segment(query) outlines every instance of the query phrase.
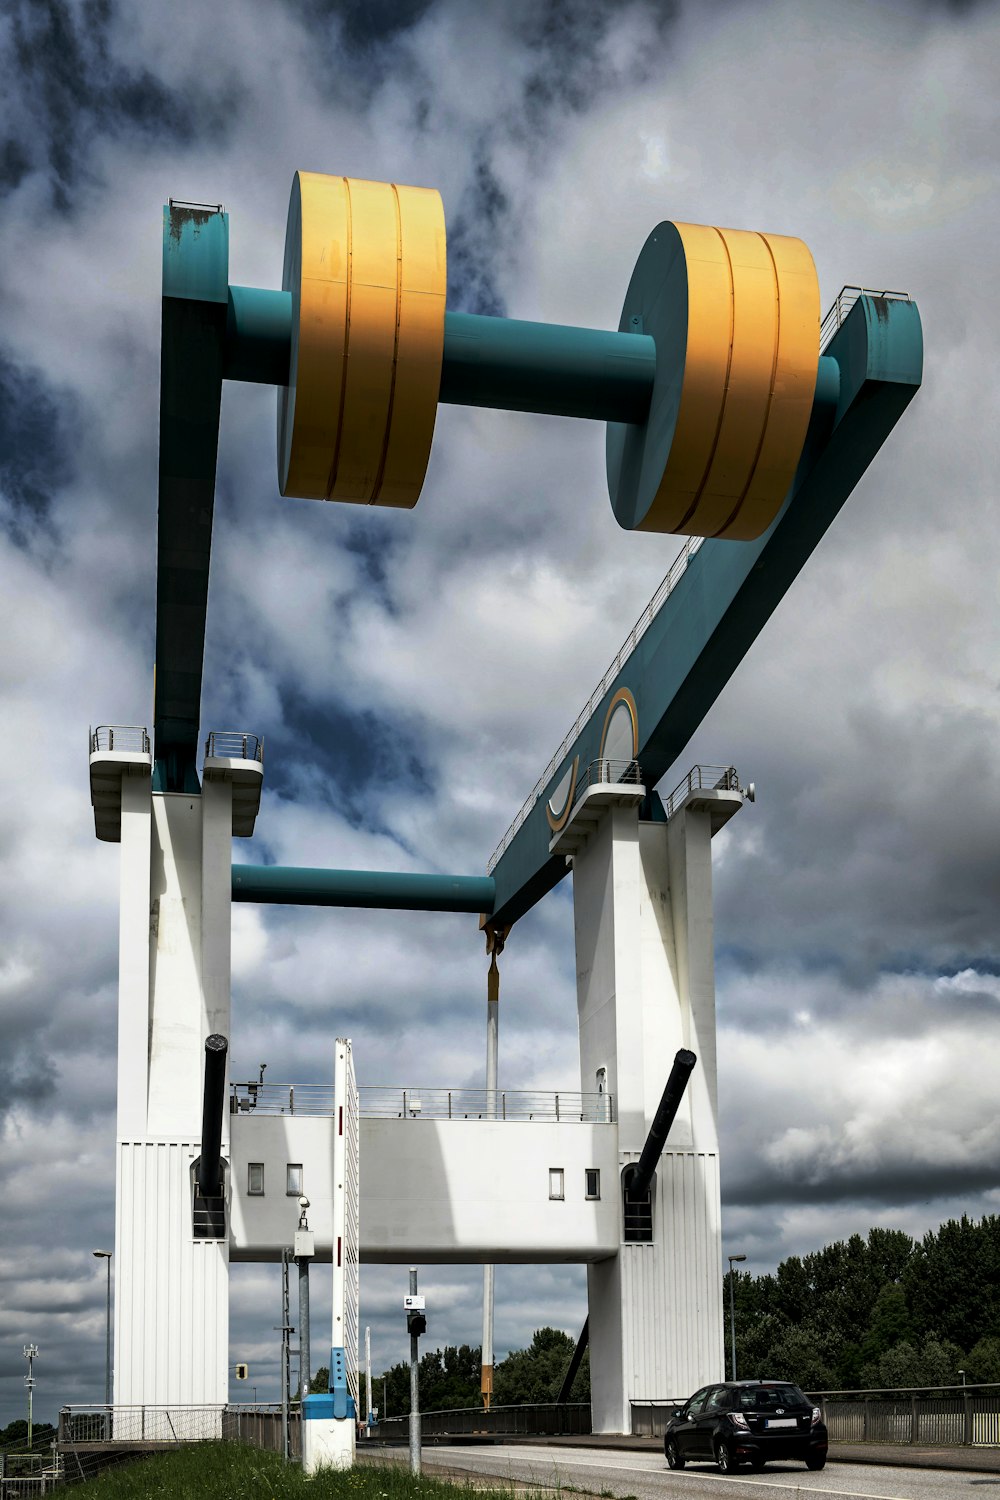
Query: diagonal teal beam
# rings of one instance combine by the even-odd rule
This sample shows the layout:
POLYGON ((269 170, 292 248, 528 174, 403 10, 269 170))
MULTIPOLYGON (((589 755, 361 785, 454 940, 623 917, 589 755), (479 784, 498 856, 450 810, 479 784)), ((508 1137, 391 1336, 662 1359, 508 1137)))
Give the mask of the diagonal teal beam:
POLYGON ((561 880, 568 870, 564 858, 550 856, 546 802, 576 755, 582 766, 597 758, 608 704, 621 687, 632 691, 638 710, 638 759, 646 786, 654 786, 679 756, 897 422, 921 383, 923 332, 915 303, 865 295, 860 297, 825 352, 839 369, 839 388, 818 399, 800 465, 785 505, 768 531, 756 542, 706 541, 698 551, 572 745, 495 866, 496 897, 491 920, 500 927, 513 923, 561 880))

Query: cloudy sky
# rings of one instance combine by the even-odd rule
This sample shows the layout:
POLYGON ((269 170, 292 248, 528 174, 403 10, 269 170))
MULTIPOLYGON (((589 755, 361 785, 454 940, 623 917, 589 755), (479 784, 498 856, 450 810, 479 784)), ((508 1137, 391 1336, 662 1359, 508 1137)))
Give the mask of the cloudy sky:
MULTIPOLYGON (((733 762, 759 795, 714 844, 726 1248, 746 1252, 755 1271, 877 1222, 919 1234, 952 1214, 998 1211, 996 1071, 1000 1053, 1000 754, 996 376, 997 12, 995 5, 734 0, 683 4, 441 0, 172 0, 168 6, 97 0, 4 0, 0 10, 0 573, 4 745, 0 834, 0 1423, 23 1411, 23 1342, 39 1344, 37 1413, 103 1395, 104 1282, 92 1248, 112 1244, 118 851, 94 840, 84 740, 88 724, 151 721, 161 205, 170 196, 227 204, 234 283, 278 285, 289 183, 296 168, 438 186, 446 203, 451 308, 614 328, 638 248, 661 218, 800 234, 816 256, 825 307, 845 282, 907 290, 919 300, 927 343, 924 387, 678 764, 733 762)), ((620 532, 607 500, 599 425, 443 407, 423 499, 412 514, 280 500, 275 482, 273 392, 231 385, 224 402, 202 725, 246 727, 267 736, 266 788, 255 841, 234 857, 300 864, 477 873, 676 552, 675 539, 620 532)), ((324 1079, 334 1033, 353 1036, 361 1081, 467 1085, 482 1081, 485 964, 475 918, 237 908, 233 916, 233 1076, 324 1079)), ((517 929, 502 970, 501 1084, 572 1088, 577 1076, 570 889, 566 882, 517 929)), ((497 1271, 497 1356, 547 1322, 577 1331, 586 1308, 582 1268, 497 1271)), ((277 1270, 240 1266, 232 1276, 232 1358, 250 1361, 261 1397, 276 1393, 277 1270)), ((481 1273, 426 1267, 432 1343, 479 1341, 481 1273)), ((378 1366, 402 1356, 401 1268, 365 1272, 361 1299, 378 1366)))

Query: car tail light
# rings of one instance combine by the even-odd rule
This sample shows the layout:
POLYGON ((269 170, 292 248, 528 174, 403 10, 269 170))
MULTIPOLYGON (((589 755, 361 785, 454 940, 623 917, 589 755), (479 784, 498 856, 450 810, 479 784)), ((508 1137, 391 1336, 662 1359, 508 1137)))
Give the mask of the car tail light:
POLYGON ((820 1407, 816 1406, 813 1406, 812 1411, 812 1425, 818 1424, 821 1420, 822 1415, 820 1407))
POLYGON ((749 1424, 745 1416, 739 1412, 730 1413, 732 1424, 739 1429, 749 1431, 749 1424))

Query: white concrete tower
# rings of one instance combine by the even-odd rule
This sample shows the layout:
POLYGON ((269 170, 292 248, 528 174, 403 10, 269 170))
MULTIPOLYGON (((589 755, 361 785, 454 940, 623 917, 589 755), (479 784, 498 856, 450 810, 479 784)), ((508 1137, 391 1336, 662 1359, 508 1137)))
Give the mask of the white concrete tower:
MULTIPOLYGON (((263 771, 255 738, 238 736, 236 745, 210 736, 201 794, 153 792, 148 736, 144 730, 102 729, 91 738, 91 781, 97 837, 121 843, 114 1391, 114 1405, 224 1405, 228 1395, 228 1218, 206 1233, 195 1230, 194 1171, 201 1147, 205 1039, 212 1033, 230 1033, 231 837, 252 833, 263 771)), ((222 1156, 229 1156, 229 1107, 222 1116, 222 1156)), ((232 1185, 223 1179, 227 1204, 232 1185)))
POLYGON ((686 787, 668 805, 668 821, 640 822, 641 786, 604 784, 584 793, 551 847, 572 855, 582 1089, 605 1088, 615 1096, 619 1113, 619 1180, 602 1185, 602 1193, 616 1194, 622 1230, 618 1254, 588 1266, 589 1320, 593 1431, 630 1432, 630 1401, 687 1395, 700 1384, 723 1376, 723 1333, 720 1292, 721 1266, 711 859, 711 837, 743 803, 739 789, 686 787), (639 1157, 678 1048, 693 1050, 699 1059, 657 1168, 652 1195, 652 1238, 635 1241, 625 1239, 620 1171, 639 1157))

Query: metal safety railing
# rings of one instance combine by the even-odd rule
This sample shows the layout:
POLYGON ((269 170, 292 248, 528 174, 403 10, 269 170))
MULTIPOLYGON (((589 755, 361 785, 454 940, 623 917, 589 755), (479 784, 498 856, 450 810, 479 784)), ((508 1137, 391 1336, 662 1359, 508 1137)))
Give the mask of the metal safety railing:
MULTIPOLYGON (((590 1403, 535 1403, 515 1406, 492 1406, 488 1411, 475 1407, 421 1413, 421 1428, 423 1436, 443 1436, 473 1434, 490 1435, 527 1435, 590 1434, 592 1430, 590 1403)), ((409 1416, 380 1417, 378 1435, 382 1441, 405 1441, 408 1433, 409 1416)))
POLYGON ((585 725, 592 716, 624 664, 676 586, 705 540, 699 536, 688 539, 597 685, 488 861, 487 870, 491 875, 497 864, 558 769, 585 725))
POLYGON ((123 725, 102 725, 89 730, 89 753, 93 754, 98 752, 151 753, 151 743, 147 728, 141 726, 123 725))
MULTIPOLYGON (((112 1443, 138 1445, 184 1444, 205 1441, 237 1441, 273 1451, 282 1451, 282 1408, 279 1402, 241 1405, 67 1405, 59 1412, 58 1441, 60 1449, 85 1448, 112 1443)), ((289 1415, 290 1425, 297 1430, 300 1418, 299 1410, 293 1409, 289 1415)))
POLYGON ((700 765, 694 766, 664 801, 664 806, 668 819, 672 817, 684 800, 694 792, 704 790, 723 790, 737 792, 741 791, 739 778, 735 767, 700 765))
POLYGON ((263 739, 255 734, 238 731, 211 731, 206 739, 205 754, 206 758, 232 758, 248 760, 263 763, 263 739))
MULTIPOLYGON (((832 1442, 940 1446, 1000 1446, 1000 1384, 930 1389, 924 1387, 879 1391, 806 1392, 810 1400, 819 1405, 832 1442)), ((634 1436, 663 1437, 672 1412, 687 1400, 688 1396, 631 1402, 631 1431, 634 1436)))
POLYGON ((637 761, 616 761, 605 759, 596 759, 588 764, 578 775, 574 796, 574 802, 592 787, 608 785, 642 786, 642 771, 637 761))
MULTIPOLYGON (((550 1092, 473 1089, 449 1089, 369 1085, 358 1088, 361 1119, 409 1119, 525 1121, 567 1123, 614 1123, 615 1117, 614 1097, 608 1093, 550 1092)), ((316 1084, 298 1085, 249 1083, 231 1085, 231 1113, 255 1113, 263 1116, 296 1115, 333 1117, 335 1106, 333 1085, 316 1084)))
POLYGON ((885 300, 910 302, 910 296, 907 292, 888 290, 878 290, 850 285, 842 288, 833 304, 823 319, 820 332, 820 352, 823 352, 843 323, 851 310, 862 295, 885 300))
POLYGON ((866 1442, 886 1444, 942 1446, 969 1445, 995 1446, 1000 1443, 1000 1384, 938 1388, 931 1392, 925 1387, 887 1391, 817 1392, 810 1395, 820 1405, 832 1442, 866 1442))

